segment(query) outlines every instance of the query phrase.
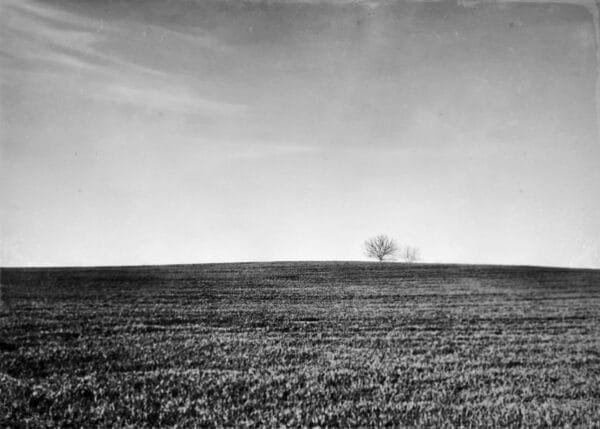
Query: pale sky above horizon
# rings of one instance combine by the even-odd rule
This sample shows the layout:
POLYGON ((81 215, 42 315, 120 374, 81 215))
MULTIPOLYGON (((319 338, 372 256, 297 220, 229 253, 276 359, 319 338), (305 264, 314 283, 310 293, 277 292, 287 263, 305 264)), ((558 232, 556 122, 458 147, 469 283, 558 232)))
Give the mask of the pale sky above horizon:
POLYGON ((597 57, 593 14, 576 4, 324 0, 238 1, 229 0, 67 1, 0 0, 1 266, 104 265, 279 260, 363 260, 363 240, 382 232, 420 248, 425 261, 600 267, 600 149, 596 105, 597 57))

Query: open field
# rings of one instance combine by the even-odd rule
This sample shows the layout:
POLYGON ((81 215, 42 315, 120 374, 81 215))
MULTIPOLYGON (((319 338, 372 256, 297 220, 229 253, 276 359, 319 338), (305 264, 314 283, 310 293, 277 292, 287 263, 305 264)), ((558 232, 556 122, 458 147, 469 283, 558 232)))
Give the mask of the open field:
POLYGON ((600 271, 520 267, 331 263, 216 264, 212 265, 90 269, 2 269, 2 308, 0 312, 0 426, 191 426, 296 425, 347 426, 373 425, 558 426, 600 427, 600 271))

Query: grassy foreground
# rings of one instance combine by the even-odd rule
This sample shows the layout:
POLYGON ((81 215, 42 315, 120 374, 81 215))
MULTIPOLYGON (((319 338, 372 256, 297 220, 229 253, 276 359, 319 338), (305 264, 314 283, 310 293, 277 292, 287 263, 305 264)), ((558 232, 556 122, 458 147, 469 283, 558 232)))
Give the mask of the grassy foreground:
POLYGON ((211 265, 85 269, 2 269, 2 306, 0 310, 0 426, 154 427, 233 426, 380 426, 384 425, 453 426, 600 426, 600 271, 518 267, 332 263, 215 264, 211 265))

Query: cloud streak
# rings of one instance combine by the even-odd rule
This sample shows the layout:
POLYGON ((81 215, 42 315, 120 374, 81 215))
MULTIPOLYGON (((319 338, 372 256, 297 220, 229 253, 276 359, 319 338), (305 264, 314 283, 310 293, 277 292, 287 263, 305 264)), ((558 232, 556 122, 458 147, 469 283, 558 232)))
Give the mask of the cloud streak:
POLYGON ((164 85, 158 88, 144 87, 134 85, 112 84, 107 86, 103 92, 94 95, 96 98, 121 103, 125 103, 134 105, 143 109, 153 109, 161 111, 171 111, 183 114, 207 113, 230 116, 242 113, 247 108, 244 105, 215 101, 195 96, 193 92, 182 87, 164 85))
POLYGON ((7 51, 25 58, 32 58, 51 63, 72 65, 76 64, 80 67, 100 73, 114 73, 115 67, 131 72, 156 76, 163 74, 158 71, 118 57, 113 54, 104 53, 98 46, 103 39, 117 37, 118 31, 114 26, 85 17, 62 11, 54 7, 42 5, 28 1, 19 1, 7 0, 3 7, 3 48, 7 51))
MULTIPOLYGON (((123 36, 123 31, 118 25, 66 12, 51 6, 25 1, 8 0, 3 5, 2 46, 3 58, 7 71, 4 80, 22 81, 24 73, 64 79, 68 76, 86 76, 87 96, 102 101, 128 104, 141 108, 181 114, 193 114, 235 115, 245 110, 245 105, 212 100, 199 94, 194 88, 178 83, 172 74, 136 63, 126 57, 104 52, 102 47, 106 40, 117 40, 123 36)), ((214 38, 188 35, 167 29, 163 30, 151 25, 131 24, 139 27, 138 32, 147 31, 167 37, 175 37, 210 49, 219 45, 214 38)), ((136 33, 136 28, 127 30, 136 33)))

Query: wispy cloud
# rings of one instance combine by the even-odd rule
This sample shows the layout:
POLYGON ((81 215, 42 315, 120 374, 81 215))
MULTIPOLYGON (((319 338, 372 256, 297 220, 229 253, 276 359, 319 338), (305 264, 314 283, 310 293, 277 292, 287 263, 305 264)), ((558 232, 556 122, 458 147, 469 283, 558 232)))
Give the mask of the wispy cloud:
MULTIPOLYGON (((112 73, 115 66, 130 72, 157 75, 161 72, 111 54, 104 53, 98 46, 103 39, 116 36, 117 31, 110 25, 67 12, 62 11, 56 8, 27 1, 18 1, 8 0, 3 4, 1 33, 3 50, 22 60, 39 60, 42 71, 47 63, 65 66, 72 70, 85 69, 99 73, 112 73)), ((28 63, 27 72, 36 71, 28 63)), ((18 63, 12 62, 13 67, 18 67, 18 63)))
POLYGON ((211 48, 219 46, 218 40, 197 30, 185 34, 174 30, 143 23, 129 22, 108 22, 64 11, 55 6, 28 1, 7 0, 2 5, 2 14, 0 30, 2 59, 6 73, 2 80, 23 86, 24 74, 51 77, 59 80, 71 77, 85 77, 85 88, 79 87, 89 97, 108 102, 123 103, 143 108, 183 114, 197 114, 230 115, 240 113, 245 107, 239 104, 219 101, 204 96, 176 73, 156 67, 150 67, 133 60, 131 53, 110 48, 128 34, 150 34, 159 44, 162 38, 169 38, 172 45, 183 42, 202 48, 211 48))
POLYGON ((165 84, 161 87, 157 88, 153 88, 146 86, 119 84, 113 84, 106 87, 104 91, 94 95, 95 98, 121 103, 125 103, 149 109, 162 110, 191 114, 196 113, 210 113, 220 115, 228 115, 237 114, 242 112, 246 109, 245 105, 216 101, 196 96, 192 90, 187 90, 183 87, 165 84))
POLYGON ((190 45, 197 49, 207 49, 222 52, 227 49, 227 45, 221 42, 214 36, 200 28, 191 28, 185 32, 176 29, 145 22, 138 22, 134 20, 114 21, 105 20, 100 17, 88 16, 65 11, 54 5, 43 4, 26 0, 6 0, 1 4, 0 23, 0 33, 3 51, 25 59, 35 59, 48 63, 70 66, 74 65, 101 73, 112 73, 117 66, 121 71, 157 76, 166 74, 160 67, 152 67, 132 59, 133 55, 126 50, 112 49, 121 42, 132 36, 143 37, 144 44, 155 41, 159 45, 166 39, 170 39, 170 44, 175 46, 185 44, 190 45))

